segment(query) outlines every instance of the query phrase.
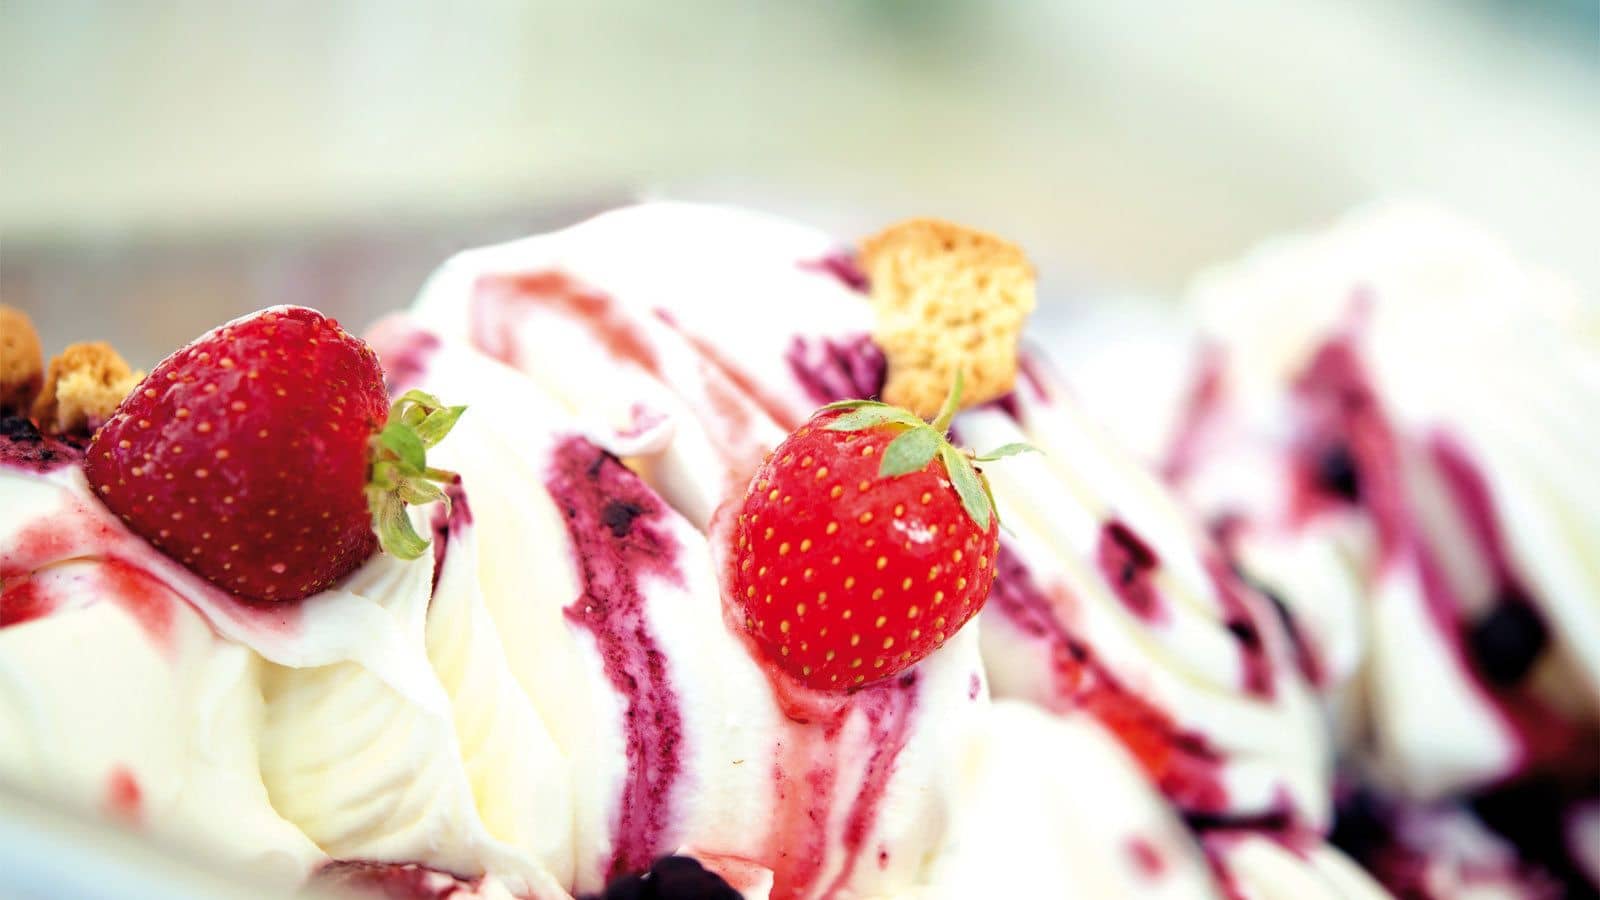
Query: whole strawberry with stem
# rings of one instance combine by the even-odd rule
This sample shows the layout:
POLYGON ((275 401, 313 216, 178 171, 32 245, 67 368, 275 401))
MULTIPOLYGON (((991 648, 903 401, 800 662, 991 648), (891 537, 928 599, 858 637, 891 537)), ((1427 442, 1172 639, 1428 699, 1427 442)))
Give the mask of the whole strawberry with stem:
POLYGON ((932 425, 903 409, 872 401, 848 401, 827 406, 778 446, 755 475, 735 525, 730 585, 746 629, 771 662, 806 686, 823 690, 846 690, 896 675, 941 646, 981 609, 994 579, 999 522, 986 479, 972 464, 1027 450, 1026 445, 1008 445, 980 458, 952 447, 945 435, 960 399, 960 375, 932 425))
POLYGON ((251 601, 293 601, 327 588, 373 555, 379 547, 406 559, 418 557, 428 544, 413 529, 404 508, 445 497, 438 484, 451 476, 426 465, 426 451, 449 431, 465 407, 445 407, 425 393, 410 391, 391 406, 375 352, 328 317, 306 307, 271 307, 216 328, 162 361, 95 434, 86 455, 85 473, 97 496, 132 528, 168 555, 219 586, 251 601))

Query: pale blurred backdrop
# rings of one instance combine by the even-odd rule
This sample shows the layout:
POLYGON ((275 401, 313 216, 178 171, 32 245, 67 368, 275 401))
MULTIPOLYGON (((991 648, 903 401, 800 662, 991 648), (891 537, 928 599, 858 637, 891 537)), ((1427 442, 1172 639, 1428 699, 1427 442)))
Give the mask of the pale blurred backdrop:
POLYGON ((110 337, 142 367, 220 319, 272 302, 299 302, 327 309, 356 326, 408 301, 426 272, 454 249, 547 228, 642 194, 766 205, 856 235, 891 217, 929 213, 961 218, 1017 238, 1041 261, 1050 298, 1175 293, 1191 273, 1277 231, 1314 226, 1358 203, 1395 193, 1431 197, 1491 225, 1529 256, 1565 272, 1595 296, 1600 258, 1600 0, 1215 0, 1211 2, 899 0, 805 3, 724 0, 434 3, 346 0, 272 3, 0 0, 0 298, 35 315, 52 350, 73 339, 110 337))

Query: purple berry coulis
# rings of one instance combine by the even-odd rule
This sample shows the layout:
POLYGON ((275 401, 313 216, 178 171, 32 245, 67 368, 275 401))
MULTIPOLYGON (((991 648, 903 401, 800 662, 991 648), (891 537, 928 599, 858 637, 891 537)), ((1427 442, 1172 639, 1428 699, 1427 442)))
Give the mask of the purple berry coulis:
POLYGON ((546 487, 564 516, 582 594, 565 611, 567 620, 593 636, 605 675, 624 700, 623 729, 629 769, 613 818, 613 851, 605 866, 608 879, 644 870, 667 848, 673 795, 681 773, 684 735, 682 718, 667 659, 649 624, 641 582, 648 579, 678 582, 678 542, 662 522, 669 512, 652 490, 617 459, 579 436, 560 441, 546 475, 546 487))

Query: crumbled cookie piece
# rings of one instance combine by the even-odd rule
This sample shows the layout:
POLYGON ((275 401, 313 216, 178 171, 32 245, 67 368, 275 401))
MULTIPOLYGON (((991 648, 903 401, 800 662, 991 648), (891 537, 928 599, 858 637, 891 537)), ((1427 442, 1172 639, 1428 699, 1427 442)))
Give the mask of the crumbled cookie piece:
POLYGON ((92 434, 110 417, 122 400, 144 377, 145 373, 132 371, 124 360, 110 345, 103 342, 85 342, 70 345, 51 361, 43 387, 33 407, 33 417, 44 431, 57 434, 81 433, 92 434))
POLYGON ((889 360, 884 399, 925 416, 936 414, 960 366, 965 375, 964 406, 976 405, 1002 396, 1012 389, 1017 371, 1017 344, 1024 321, 1035 305, 1035 272, 1020 248, 992 235, 940 220, 916 219, 896 225, 862 242, 860 260, 870 282, 871 297, 878 316, 873 337, 889 360))
POLYGON ((12 307, 0 305, 0 413, 27 413, 42 386, 44 370, 42 351, 38 335, 26 314, 12 307))

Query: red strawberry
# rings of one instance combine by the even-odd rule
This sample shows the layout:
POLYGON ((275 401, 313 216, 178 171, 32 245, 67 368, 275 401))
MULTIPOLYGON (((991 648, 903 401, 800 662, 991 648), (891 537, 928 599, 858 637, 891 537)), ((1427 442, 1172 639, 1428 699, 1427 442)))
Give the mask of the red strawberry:
POLYGON ((379 546, 412 559, 426 546, 404 515, 404 502, 428 502, 442 495, 433 482, 445 473, 427 469, 423 452, 447 432, 463 408, 442 408, 434 399, 412 391, 390 410, 383 375, 374 351, 321 313, 301 307, 274 307, 221 326, 163 360, 125 400, 91 441, 85 463, 86 477, 104 503, 155 546, 214 583, 245 598, 264 601, 292 601, 324 589, 368 559, 379 546))
MULTIPOLYGON (((988 595, 995 573, 998 525, 986 484, 968 455, 952 447, 943 437, 960 391, 960 379, 938 420, 932 426, 906 411, 880 403, 853 401, 826 407, 782 443, 757 472, 737 519, 731 585, 749 632, 774 664, 809 687, 839 691, 898 674, 940 646, 978 612, 988 595)), ((1013 444, 982 460, 1028 449, 1013 444)))

